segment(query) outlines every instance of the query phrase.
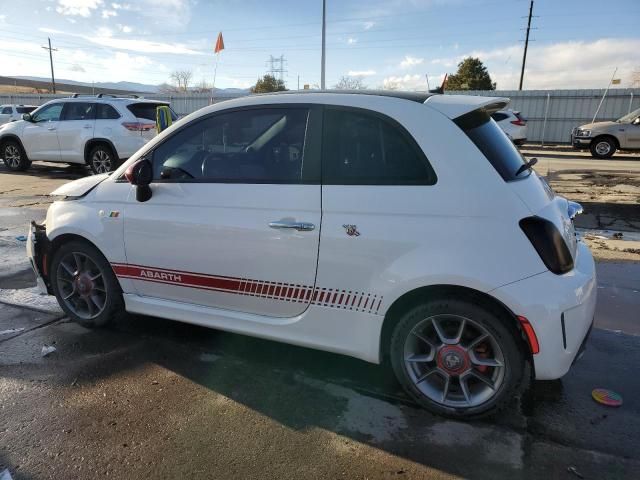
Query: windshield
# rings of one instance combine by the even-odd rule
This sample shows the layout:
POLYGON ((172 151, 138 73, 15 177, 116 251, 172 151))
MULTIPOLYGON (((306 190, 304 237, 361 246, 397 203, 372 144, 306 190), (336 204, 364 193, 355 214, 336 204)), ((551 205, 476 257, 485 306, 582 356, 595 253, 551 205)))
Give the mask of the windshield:
POLYGON ((640 108, 639 108, 616 120, 617 123, 626 123, 630 122, 639 116, 640 116, 640 108))

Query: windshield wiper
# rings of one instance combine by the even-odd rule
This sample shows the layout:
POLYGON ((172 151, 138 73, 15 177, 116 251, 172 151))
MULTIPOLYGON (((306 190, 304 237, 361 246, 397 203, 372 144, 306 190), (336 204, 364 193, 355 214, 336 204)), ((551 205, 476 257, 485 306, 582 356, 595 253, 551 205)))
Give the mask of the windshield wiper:
POLYGON ((516 172, 515 175, 517 177, 522 173, 528 170, 532 169, 533 166, 537 164, 538 160, 536 157, 532 157, 528 162, 526 162, 521 166, 519 168, 516 172))

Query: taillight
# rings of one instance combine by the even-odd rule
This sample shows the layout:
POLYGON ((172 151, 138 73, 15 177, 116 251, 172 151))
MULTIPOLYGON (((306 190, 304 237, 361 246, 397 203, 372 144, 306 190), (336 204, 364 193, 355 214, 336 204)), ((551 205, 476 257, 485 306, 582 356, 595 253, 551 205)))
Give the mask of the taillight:
POLYGON ((526 126, 526 124, 523 120, 517 119, 519 120, 515 120, 511 121, 511 124, 518 126, 526 126))
POLYGON ((516 316, 526 336, 532 354, 538 354, 540 350, 539 343, 535 332, 533 328, 528 319, 522 316, 516 316))
POLYGON ((154 129, 156 125, 153 123, 131 122, 123 122, 122 125, 127 129, 131 131, 140 131, 138 132, 148 131, 154 129))
POLYGON ((522 219, 519 223, 521 228, 530 241, 545 265, 550 271, 556 274, 562 274, 570 271, 573 267, 573 259, 564 239, 561 234, 552 222, 537 216, 533 216, 522 219))

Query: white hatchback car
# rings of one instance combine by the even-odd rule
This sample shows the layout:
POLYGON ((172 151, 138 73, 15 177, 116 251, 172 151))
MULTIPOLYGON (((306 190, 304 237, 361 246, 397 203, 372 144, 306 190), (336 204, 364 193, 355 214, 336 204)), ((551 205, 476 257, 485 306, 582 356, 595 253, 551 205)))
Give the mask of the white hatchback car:
POLYGON ((95 174, 115 170, 123 160, 127 159, 156 135, 156 108, 161 105, 168 107, 169 103, 132 97, 119 97, 103 94, 92 96, 75 94, 71 97, 52 100, 33 111, 22 116, 23 119, 0 127, 0 156, 9 170, 20 171, 28 169, 34 160, 89 165, 95 174))
POLYGON ((400 383, 422 406, 445 415, 467 418, 495 412, 521 391, 531 378, 554 379, 565 375, 583 347, 592 324, 596 299, 596 280, 592 253, 575 235, 571 219, 579 206, 555 195, 489 116, 507 103, 508 99, 385 92, 310 92, 251 96, 207 107, 189 115, 159 135, 112 174, 83 178, 59 188, 44 225, 32 224, 27 249, 42 289, 55 295, 69 317, 87 326, 101 326, 123 310, 212 327, 348 355, 378 364, 388 357, 400 383))

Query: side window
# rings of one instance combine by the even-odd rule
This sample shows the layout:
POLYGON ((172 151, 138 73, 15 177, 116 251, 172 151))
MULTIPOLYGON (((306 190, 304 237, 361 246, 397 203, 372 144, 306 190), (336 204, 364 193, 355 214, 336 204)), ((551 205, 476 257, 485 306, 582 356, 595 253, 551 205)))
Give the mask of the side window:
POLYGON ((301 183, 307 121, 309 112, 304 108, 260 108, 218 114, 192 123, 176 133, 155 149, 153 156, 154 176, 155 180, 206 181, 214 183, 301 183))
POLYGON ((100 120, 101 119, 116 119, 120 118, 120 114, 109 104, 96 104, 96 119, 100 120))
POLYGON ((70 102, 65 104, 62 120, 68 120, 66 121, 77 120, 93 120, 95 117, 95 105, 97 105, 93 103, 81 102, 70 102))
POLYGON ((3 114, 12 114, 12 107, 4 107, 0 113, 3 114))
POLYGON ((33 121, 37 123, 51 121, 59 121, 60 117, 62 111, 63 105, 62 103, 56 103, 44 107, 40 109, 35 113, 32 116, 33 121))
POLYGON ((406 130, 395 122, 375 113, 352 109, 337 109, 329 108, 325 110, 324 123, 322 183, 327 184, 360 185, 435 185, 436 177, 423 152, 406 130))

